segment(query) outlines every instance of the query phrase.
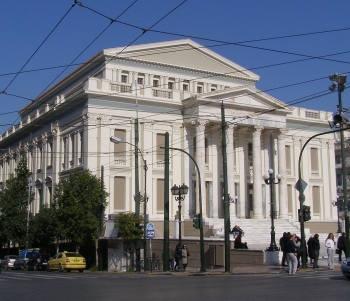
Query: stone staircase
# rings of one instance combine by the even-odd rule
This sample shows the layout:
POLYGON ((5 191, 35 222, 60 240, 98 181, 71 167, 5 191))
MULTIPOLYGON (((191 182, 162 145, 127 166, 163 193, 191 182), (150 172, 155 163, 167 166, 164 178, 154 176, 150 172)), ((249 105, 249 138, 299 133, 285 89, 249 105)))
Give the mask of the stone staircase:
MULTIPOLYGON (((247 245, 257 245, 262 244, 269 245, 271 240, 271 220, 269 219, 260 220, 254 219, 231 219, 231 230, 235 224, 239 226, 244 230, 244 235, 241 241, 249 243, 247 245)), ((274 219, 275 233, 275 237, 277 246, 279 246, 279 240, 283 233, 284 232, 289 232, 294 233, 300 236, 300 223, 293 220, 283 219, 274 219)), ((205 225, 209 227, 212 231, 213 235, 210 237, 215 238, 224 239, 224 223, 223 219, 206 218, 204 221, 205 225)), ((310 235, 309 229, 305 228, 306 239, 310 235)), ((233 240, 232 235, 230 235, 230 239, 233 240)))

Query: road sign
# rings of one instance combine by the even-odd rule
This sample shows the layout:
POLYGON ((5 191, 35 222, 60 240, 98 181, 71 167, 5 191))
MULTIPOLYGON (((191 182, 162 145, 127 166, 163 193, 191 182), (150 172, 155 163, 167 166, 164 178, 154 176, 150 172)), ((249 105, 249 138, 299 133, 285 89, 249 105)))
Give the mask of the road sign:
POLYGON ((154 224, 152 223, 148 223, 146 229, 147 230, 153 230, 154 232, 154 224))
POLYGON ((155 237, 155 231, 153 230, 148 230, 147 228, 146 233, 146 238, 150 239, 154 239, 155 237))
POLYGON ((306 182, 302 179, 301 179, 297 181, 294 187, 295 187, 295 189, 301 192, 304 192, 308 184, 307 182, 306 182))

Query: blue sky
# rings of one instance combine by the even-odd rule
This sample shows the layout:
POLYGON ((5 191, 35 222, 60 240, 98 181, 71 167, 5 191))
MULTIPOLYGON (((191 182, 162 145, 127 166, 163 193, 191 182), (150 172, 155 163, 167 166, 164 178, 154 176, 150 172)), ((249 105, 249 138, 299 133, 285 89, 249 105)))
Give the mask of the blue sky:
MULTIPOLYGON (((57 67, 81 63, 103 49, 129 45, 133 41, 133 45, 179 39, 188 37, 259 75, 258 88, 286 103, 291 104, 307 96, 328 91, 329 81, 328 76, 333 73, 347 73, 350 69, 350 7, 347 1, 310 0, 306 1, 248 0, 243 1, 221 0, 83 0, 84 7, 78 5, 72 6, 73 0, 19 0, 15 1, 2 1, 0 15, 1 36, 0 59, 0 91, 5 91, 0 96, 0 133, 19 121, 17 112, 56 81, 78 66, 69 67, 61 76, 63 69, 57 67), (125 10, 127 11, 117 20, 123 22, 110 24, 109 18, 114 19, 125 10), (157 23, 152 29, 159 32, 148 31, 141 36, 140 28, 148 28, 157 23), (235 43, 223 45, 223 42, 235 43), (98 39, 88 46, 99 35, 98 39), (22 73, 15 75, 23 68, 22 73)), ((337 93, 302 102, 298 106, 316 110, 335 111, 338 102, 337 93)), ((343 92, 343 107, 349 107, 350 89, 343 92)))

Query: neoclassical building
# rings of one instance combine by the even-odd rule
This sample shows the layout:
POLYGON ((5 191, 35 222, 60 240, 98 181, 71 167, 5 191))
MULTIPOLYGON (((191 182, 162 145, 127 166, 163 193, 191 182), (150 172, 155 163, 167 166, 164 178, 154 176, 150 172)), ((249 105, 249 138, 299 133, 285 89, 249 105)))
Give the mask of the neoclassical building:
MULTIPOLYGON (((171 147, 183 149, 193 155, 199 167, 202 181, 197 183, 195 167, 189 157, 179 151, 170 151, 170 185, 186 183, 189 187, 181 215, 185 221, 190 221, 198 209, 198 186, 202 185, 203 217, 213 236, 223 220, 223 168, 220 106, 224 103, 227 126, 226 138, 229 195, 238 201, 230 206, 231 224, 247 221, 270 221, 270 192, 262 178, 269 168, 282 175, 281 183, 276 186, 275 209, 278 213, 278 219, 290 223, 298 220, 298 192, 294 187, 298 179, 298 159, 302 146, 312 135, 329 130, 328 121, 332 117, 330 112, 316 111, 290 106, 256 88, 259 76, 248 70, 191 40, 186 39, 102 50, 78 68, 35 99, 20 111, 21 121, 0 136, 0 183, 4 186, 10 174, 14 172, 20 156, 26 156, 33 180, 35 199, 30 209, 36 214, 44 203, 51 203, 53 186, 75 169, 88 169, 99 177, 102 165, 104 169, 104 183, 109 194, 106 215, 135 210, 135 164, 134 159, 135 117, 139 125, 139 148, 147 165, 147 193, 150 197, 146 208, 150 219, 156 223, 156 235, 162 236, 162 225, 164 210, 164 152, 159 147, 165 144, 165 132, 169 133, 171 147), (128 143, 114 144, 109 141, 110 136, 117 136, 128 143)), ((302 178, 308 184, 305 191, 305 204, 311 206, 312 221, 327 222, 336 220, 337 213, 331 202, 336 196, 334 137, 328 135, 313 139, 308 145, 302 157, 302 178)), ((144 192, 144 180, 143 161, 139 158, 140 191, 144 192)), ((173 221, 179 204, 172 199, 170 205, 170 216, 173 221)))

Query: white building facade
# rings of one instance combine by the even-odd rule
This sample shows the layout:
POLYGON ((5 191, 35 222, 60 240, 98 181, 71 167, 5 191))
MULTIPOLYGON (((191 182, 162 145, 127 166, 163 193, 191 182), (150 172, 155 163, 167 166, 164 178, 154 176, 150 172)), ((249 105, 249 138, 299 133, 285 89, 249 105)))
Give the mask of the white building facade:
MULTIPOLYGON (((183 149, 193 155, 200 169, 202 181, 203 218, 207 223, 223 220, 223 168, 220 106, 224 103, 227 126, 227 154, 228 184, 230 196, 237 199, 237 203, 230 206, 230 214, 232 222, 245 219, 270 220, 270 193, 262 177, 270 167, 283 176, 281 182, 276 188, 276 200, 275 209, 282 220, 298 220, 298 191, 293 187, 298 179, 298 160, 301 149, 310 136, 329 130, 328 123, 332 113, 291 107, 256 88, 257 75, 191 40, 172 41, 103 50, 25 107, 20 113, 22 121, 0 136, 0 184, 4 185, 16 167, 20 156, 26 156, 34 184, 35 199, 30 208, 36 214, 44 203, 51 203, 55 185, 75 168, 88 169, 99 177, 103 165, 105 187, 109 194, 106 214, 115 214, 119 212, 134 211, 135 176, 134 147, 135 136, 134 121, 138 117, 139 127, 139 148, 148 165, 147 178, 147 192, 150 196, 147 206, 147 212, 151 221, 162 222, 164 214, 164 151, 158 147, 164 146, 166 131, 170 136, 170 147, 183 149), (109 139, 111 135, 126 140, 127 144, 112 144, 109 139)), ((311 205, 312 221, 336 221, 337 213, 331 202, 336 196, 334 137, 324 135, 310 141, 302 156, 302 179, 309 184, 305 191, 306 205, 311 205)), ((198 185, 194 166, 189 157, 177 151, 170 151, 170 185, 186 183, 190 188, 182 211, 183 219, 190 220, 198 209, 198 185)), ((139 159, 140 191, 144 190, 143 162, 139 159)), ((173 221, 179 204, 171 199, 170 216, 173 221)))

